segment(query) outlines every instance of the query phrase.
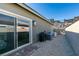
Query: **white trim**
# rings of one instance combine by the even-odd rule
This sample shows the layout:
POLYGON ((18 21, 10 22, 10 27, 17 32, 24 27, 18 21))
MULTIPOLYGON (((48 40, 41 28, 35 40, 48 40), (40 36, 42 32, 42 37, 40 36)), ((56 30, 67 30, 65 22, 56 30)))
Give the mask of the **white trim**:
POLYGON ((24 47, 29 45, 32 44, 32 19, 31 19, 27 17, 22 16, 11 12, 1 9, 0 8, 0 13, 3 14, 17 18, 21 18, 26 20, 27 19, 30 23, 30 42, 27 44, 25 44, 12 50, 4 53, 0 55, 2 56, 7 55, 18 50, 23 48, 24 47))
POLYGON ((33 32, 32 26, 32 22, 30 22, 30 42, 33 43, 33 35, 32 30, 33 32))
POLYGON ((15 43, 16 39, 15 38, 16 38, 15 34, 16 30, 16 18, 14 18, 14 47, 15 49, 15 43))
POLYGON ((47 18, 46 18, 38 13, 38 12, 33 9, 24 3, 16 3, 19 5, 30 11, 35 14, 44 19, 48 21, 47 18))
POLYGON ((47 18, 43 16, 39 13, 30 7, 24 3, 16 3, 27 10, 31 11, 31 12, 40 17, 45 21, 47 21, 49 23, 53 25, 47 18))
POLYGON ((18 31, 17 33, 18 29, 17 30, 18 23, 18 19, 16 17, 16 28, 17 38, 17 42, 16 46, 18 49, 18 31))
POLYGON ((31 21, 33 20, 27 17, 22 16, 11 12, 7 11, 3 9, 0 9, 0 13, 8 15, 14 17, 26 19, 29 21, 31 21))

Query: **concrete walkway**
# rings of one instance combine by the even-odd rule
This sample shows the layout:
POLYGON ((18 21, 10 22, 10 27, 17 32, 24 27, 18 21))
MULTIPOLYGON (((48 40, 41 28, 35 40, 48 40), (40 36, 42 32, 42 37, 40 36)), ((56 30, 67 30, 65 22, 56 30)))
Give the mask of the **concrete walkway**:
POLYGON ((64 35, 60 35, 55 38, 52 39, 54 40, 48 40, 44 42, 38 42, 32 45, 35 46, 39 47, 40 48, 32 52, 31 56, 70 56, 74 55, 72 49, 70 47, 70 45, 69 45, 64 37, 64 35))

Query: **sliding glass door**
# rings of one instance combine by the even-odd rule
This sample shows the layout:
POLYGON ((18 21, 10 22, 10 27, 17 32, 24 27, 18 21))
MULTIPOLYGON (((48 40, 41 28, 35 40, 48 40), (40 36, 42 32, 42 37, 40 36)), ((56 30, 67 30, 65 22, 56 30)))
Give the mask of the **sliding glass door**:
POLYGON ((19 18, 15 17, 17 18, 9 16, 2 14, 0 14, 0 54, 7 52, 16 48, 25 44, 31 43, 30 42, 30 37, 32 37, 31 34, 31 29, 30 31, 31 28, 30 21, 29 21, 25 19, 19 18))
POLYGON ((0 15, 0 54, 11 50, 14 49, 14 18, 12 17, 1 14, 0 15))
POLYGON ((18 35, 17 34, 18 38, 18 46, 25 45, 23 44, 29 43, 29 21, 18 19, 17 31, 18 35))

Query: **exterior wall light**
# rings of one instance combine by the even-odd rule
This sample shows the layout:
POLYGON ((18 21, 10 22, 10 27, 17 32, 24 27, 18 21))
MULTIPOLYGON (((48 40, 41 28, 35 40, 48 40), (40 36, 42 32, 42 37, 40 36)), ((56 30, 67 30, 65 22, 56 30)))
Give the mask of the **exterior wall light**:
POLYGON ((36 26, 37 23, 34 19, 33 22, 33 26, 36 26))

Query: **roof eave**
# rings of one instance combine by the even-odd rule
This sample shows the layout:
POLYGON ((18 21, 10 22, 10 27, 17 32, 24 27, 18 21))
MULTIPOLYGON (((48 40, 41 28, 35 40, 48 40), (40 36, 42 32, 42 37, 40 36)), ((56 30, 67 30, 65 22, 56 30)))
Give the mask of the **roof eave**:
POLYGON ((28 10, 36 15, 40 17, 46 21, 53 25, 48 19, 41 15, 37 12, 28 6, 24 3, 16 3, 19 5, 28 10))

